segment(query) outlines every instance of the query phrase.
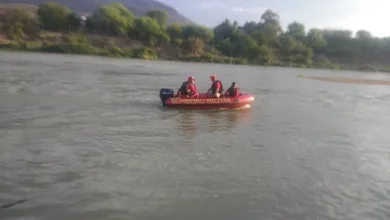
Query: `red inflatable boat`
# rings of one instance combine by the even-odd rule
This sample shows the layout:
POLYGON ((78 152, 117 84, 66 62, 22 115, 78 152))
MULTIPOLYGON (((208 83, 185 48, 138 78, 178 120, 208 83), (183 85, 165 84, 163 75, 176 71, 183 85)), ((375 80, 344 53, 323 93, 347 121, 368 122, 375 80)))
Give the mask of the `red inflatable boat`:
POLYGON ((227 109, 248 108, 254 102, 254 98, 251 94, 247 93, 240 93, 239 97, 228 97, 212 98, 208 98, 207 94, 199 94, 199 98, 174 97, 174 92, 172 89, 168 89, 162 88, 160 91, 160 98, 163 106, 175 108, 194 109, 227 109))

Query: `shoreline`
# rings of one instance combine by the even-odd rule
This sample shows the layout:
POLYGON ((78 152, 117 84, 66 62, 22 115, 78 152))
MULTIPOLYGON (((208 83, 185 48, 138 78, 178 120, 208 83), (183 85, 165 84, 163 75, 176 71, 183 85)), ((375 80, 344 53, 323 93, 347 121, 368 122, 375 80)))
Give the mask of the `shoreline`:
MULTIPOLYGON (((284 68, 292 68, 296 69, 319 70, 331 70, 339 72, 345 71, 349 71, 364 72, 367 74, 378 74, 376 73, 388 74, 388 72, 374 72, 370 71, 342 69, 336 70, 335 69, 313 68, 308 67, 304 68, 283 66, 261 65, 239 64, 231 64, 211 62, 199 62, 182 60, 156 59, 152 60, 132 57, 120 57, 104 56, 97 54, 81 54, 67 53, 49 52, 26 50, 0 49, 0 52, 26 53, 33 53, 50 55, 51 54, 71 56, 75 56, 96 57, 120 60, 128 59, 133 60, 147 61, 178 62, 182 63, 203 64, 214 64, 231 65, 251 67, 260 67, 267 68, 265 67, 284 68)), ((302 74, 300 74, 295 77, 313 80, 327 82, 349 84, 371 85, 380 86, 390 86, 390 79, 369 79, 359 78, 340 76, 305 76, 302 74)))
MULTIPOLYGON (((5 47, 4 48, 5 44, 0 44, 0 52, 12 52, 29 53, 52 54, 75 56, 85 56, 106 58, 117 59, 132 59, 136 60, 157 61, 169 61, 186 63, 201 64, 213 64, 232 65, 254 67, 261 67, 265 68, 269 67, 292 68, 296 69, 317 70, 345 71, 364 72, 370 74, 374 74, 379 73, 386 74, 390 73, 390 69, 377 68, 382 70, 382 71, 357 68, 346 68, 345 66, 342 68, 330 68, 310 66, 284 65, 280 64, 270 64, 266 65, 246 63, 233 63, 219 62, 203 60, 196 60, 198 57, 191 59, 186 58, 172 59, 160 57, 154 57, 151 59, 141 57, 131 56, 116 56, 104 55, 97 53, 74 53, 64 52, 48 51, 44 51, 44 47, 27 48, 23 48, 19 47, 17 48, 5 47)), ((302 76, 302 78, 307 78, 319 80, 324 81, 328 81, 328 79, 317 79, 314 77, 310 77, 302 76)), ((96 49, 102 49, 101 47, 96 49)))
POLYGON ((327 82, 341 83, 348 84, 353 84, 372 85, 379 85, 390 86, 390 79, 381 79, 383 80, 375 79, 370 79, 354 78, 348 77, 332 76, 326 77, 328 76, 297 76, 301 78, 302 78, 315 80, 327 82))

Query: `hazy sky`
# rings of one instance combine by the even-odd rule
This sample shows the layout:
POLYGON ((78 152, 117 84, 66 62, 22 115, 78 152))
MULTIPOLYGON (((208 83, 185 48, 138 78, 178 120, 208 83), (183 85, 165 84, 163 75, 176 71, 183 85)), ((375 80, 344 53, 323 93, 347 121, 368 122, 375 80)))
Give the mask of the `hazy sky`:
POLYGON ((196 22, 208 26, 215 26, 226 18, 232 20, 236 20, 241 24, 248 20, 259 21, 262 14, 266 9, 271 9, 279 14, 284 30, 290 22, 295 21, 303 23, 307 29, 312 27, 325 28, 339 28, 348 29, 355 32, 358 30, 363 29, 370 31, 375 36, 381 37, 384 36, 390 36, 390 13, 388 12, 390 5, 390 0, 196 0, 192 1, 188 0, 158 0, 172 6, 184 15, 196 22))

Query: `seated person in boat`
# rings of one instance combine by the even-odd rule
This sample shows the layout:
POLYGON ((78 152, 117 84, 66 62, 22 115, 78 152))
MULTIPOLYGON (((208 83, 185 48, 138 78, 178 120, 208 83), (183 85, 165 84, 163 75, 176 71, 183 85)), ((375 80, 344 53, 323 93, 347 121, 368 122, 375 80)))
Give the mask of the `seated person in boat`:
POLYGON ((187 91, 187 87, 188 81, 187 79, 186 81, 184 81, 178 91, 176 96, 179 97, 182 95, 186 96, 188 95, 187 91))
POLYGON ((226 96, 231 97, 238 97, 239 95, 239 89, 236 85, 236 82, 233 82, 229 88, 229 90, 228 88, 224 95, 226 98, 226 96))
POLYGON ((207 92, 209 96, 210 97, 214 97, 219 98, 223 92, 223 85, 221 81, 217 80, 215 75, 211 75, 210 78, 212 82, 212 84, 210 88, 207 92))
POLYGON ((199 95, 197 91, 197 89, 196 85, 194 81, 195 81, 194 77, 191 76, 189 77, 188 78, 187 91, 188 95, 186 95, 190 98, 197 98, 199 95))

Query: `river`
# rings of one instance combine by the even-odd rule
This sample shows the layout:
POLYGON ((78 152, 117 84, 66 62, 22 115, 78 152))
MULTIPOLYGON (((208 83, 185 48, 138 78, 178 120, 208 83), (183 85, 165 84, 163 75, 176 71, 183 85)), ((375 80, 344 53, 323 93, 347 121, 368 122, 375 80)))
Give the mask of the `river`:
POLYGON ((23 203, 0 210, 0 220, 67 220, 72 219, 95 220, 117 219, 208 220, 260 220, 390 219, 390 89, 386 86, 342 84, 299 78, 299 74, 310 76, 352 76, 370 78, 386 78, 386 75, 343 71, 278 68, 136 60, 66 55, 0 52, 0 206, 24 199, 23 203), (163 87, 177 89, 189 75, 195 76, 199 90, 208 90, 210 74, 216 74, 226 87, 234 80, 243 92, 251 92, 256 98, 251 109, 236 111, 191 111, 169 110, 162 108, 158 96, 159 89, 163 87))

